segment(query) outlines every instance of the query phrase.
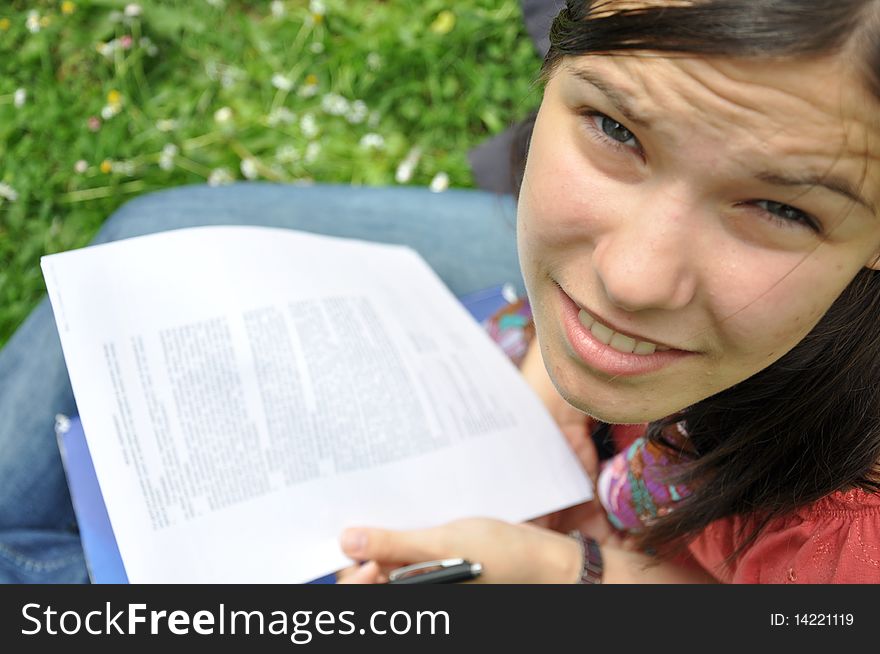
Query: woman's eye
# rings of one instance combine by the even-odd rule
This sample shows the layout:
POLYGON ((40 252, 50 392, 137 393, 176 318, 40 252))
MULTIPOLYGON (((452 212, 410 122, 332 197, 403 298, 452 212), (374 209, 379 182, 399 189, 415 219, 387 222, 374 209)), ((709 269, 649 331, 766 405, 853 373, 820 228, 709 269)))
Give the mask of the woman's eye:
POLYGON ((759 207, 769 214, 775 219, 787 226, 791 226, 796 224, 800 224, 818 232, 822 231, 817 221, 810 215, 792 206, 774 201, 763 200, 755 202, 755 205, 759 207))
POLYGON ((619 144, 635 148, 640 148, 639 144, 633 133, 625 126, 617 121, 603 114, 597 112, 593 112, 588 115, 588 118, 599 131, 605 136, 619 144))

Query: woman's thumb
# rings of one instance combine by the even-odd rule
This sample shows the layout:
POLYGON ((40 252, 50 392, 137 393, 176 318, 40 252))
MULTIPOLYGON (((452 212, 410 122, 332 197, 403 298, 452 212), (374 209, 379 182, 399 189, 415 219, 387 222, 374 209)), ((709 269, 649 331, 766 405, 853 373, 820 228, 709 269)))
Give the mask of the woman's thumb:
POLYGON ((341 539, 341 547, 344 553, 351 558, 363 560, 371 557, 366 553, 368 540, 368 534, 366 529, 356 528, 358 529, 348 529, 343 532, 341 539))
POLYGON ((344 553, 352 559, 361 560, 375 560, 381 562, 393 562, 418 561, 432 558, 432 549, 436 539, 431 538, 427 530, 400 531, 366 528, 351 528, 344 531, 341 538, 341 546, 344 553))

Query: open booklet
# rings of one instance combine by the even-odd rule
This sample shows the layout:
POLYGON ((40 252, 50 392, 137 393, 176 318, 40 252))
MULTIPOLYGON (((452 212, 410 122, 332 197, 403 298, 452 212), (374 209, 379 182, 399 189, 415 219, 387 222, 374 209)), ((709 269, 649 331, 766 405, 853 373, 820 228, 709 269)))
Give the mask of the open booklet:
POLYGON ((347 526, 424 527, 473 514, 520 522, 591 498, 591 488, 573 453, 517 370, 419 256, 410 249, 272 228, 202 227, 151 235, 44 257, 43 268, 87 442, 124 567, 130 582, 305 582, 350 564, 337 545, 340 532, 347 526))

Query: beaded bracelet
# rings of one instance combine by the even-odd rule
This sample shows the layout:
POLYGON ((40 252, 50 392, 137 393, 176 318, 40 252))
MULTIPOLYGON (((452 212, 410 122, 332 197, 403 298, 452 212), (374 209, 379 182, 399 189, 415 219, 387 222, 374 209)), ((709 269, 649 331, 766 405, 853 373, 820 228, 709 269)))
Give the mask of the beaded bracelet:
POLYGON ((573 530, 568 534, 573 538, 578 541, 581 547, 582 557, 582 564, 579 578, 577 583, 584 584, 601 584, 603 575, 603 562, 600 547, 596 540, 583 534, 577 530, 573 530))

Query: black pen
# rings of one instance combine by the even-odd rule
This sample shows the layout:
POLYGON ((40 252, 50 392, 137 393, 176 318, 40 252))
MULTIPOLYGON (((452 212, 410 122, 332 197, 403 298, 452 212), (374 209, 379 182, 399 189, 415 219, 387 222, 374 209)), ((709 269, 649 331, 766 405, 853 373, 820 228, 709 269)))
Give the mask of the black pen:
POLYGON ((389 584, 445 584, 469 581, 479 577, 482 572, 482 565, 459 558, 418 563, 393 570, 389 575, 389 584))

